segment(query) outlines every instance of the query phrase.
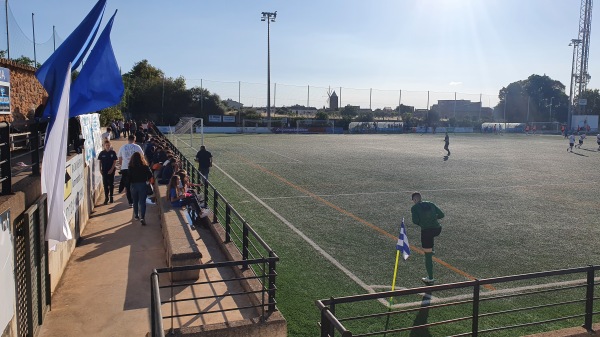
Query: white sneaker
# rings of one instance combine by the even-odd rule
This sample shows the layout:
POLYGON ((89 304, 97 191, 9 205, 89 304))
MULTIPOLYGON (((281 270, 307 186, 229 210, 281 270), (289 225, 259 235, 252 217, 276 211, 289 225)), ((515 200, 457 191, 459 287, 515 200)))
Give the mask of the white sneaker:
POLYGON ((430 286, 428 285, 433 285, 435 283, 435 279, 430 279, 427 277, 423 277, 421 280, 424 284, 430 286))

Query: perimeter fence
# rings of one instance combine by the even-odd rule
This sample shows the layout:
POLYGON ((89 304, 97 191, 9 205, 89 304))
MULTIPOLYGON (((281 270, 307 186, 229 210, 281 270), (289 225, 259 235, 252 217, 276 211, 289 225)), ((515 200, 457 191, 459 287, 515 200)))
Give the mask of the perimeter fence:
MULTIPOLYGON (((308 107, 321 108, 330 106, 330 96, 334 91, 340 108, 349 105, 372 110, 380 109, 390 112, 398 106, 410 106, 417 110, 428 110, 437 104, 437 110, 449 117, 467 112, 471 115, 484 114, 491 114, 491 110, 498 104, 498 94, 470 93, 408 90, 400 89, 352 88, 340 86, 320 86, 271 83, 271 104, 272 108, 283 107, 302 110, 301 107, 308 107)), ((200 87, 218 95, 224 100, 229 99, 238 103, 242 103, 244 107, 264 107, 267 100, 267 84, 238 81, 222 81, 203 79, 184 78, 188 87, 200 87)), ((237 108, 233 102, 232 108, 237 108)))
POLYGON ((574 324, 580 323, 590 333, 594 319, 600 313, 597 301, 600 297, 595 296, 597 281, 595 274, 600 266, 583 267, 467 281, 463 282, 351 296, 333 298, 316 301, 317 306, 321 313, 320 330, 320 337, 383 336, 449 336, 476 336, 509 331, 508 335, 517 336, 516 329, 549 324, 568 320, 574 324), (344 314, 348 308, 368 308, 371 301, 376 301, 397 304, 387 309, 383 306, 376 306, 382 310, 358 314, 355 309, 351 315, 344 314), (481 287, 492 287, 519 282, 519 286, 512 289, 497 290, 482 292, 481 287), (445 291, 459 291, 466 290, 465 294, 448 298, 437 297, 445 291), (567 281, 549 282, 550 278, 569 277, 576 278, 567 281), (415 299, 415 295, 422 299, 420 303, 407 303, 405 298, 415 299), (446 310, 451 313, 445 316, 436 314, 441 310, 446 310), (405 316, 416 313, 416 317, 413 321, 405 316), (433 332, 434 328, 445 329, 433 332))
POLYGON ((57 34, 54 28, 50 30, 46 29, 42 30, 35 28, 35 16, 32 12, 32 17, 27 18, 20 17, 18 21, 12 11, 9 2, 0 11, 0 50, 5 53, 4 58, 15 59, 26 57, 35 62, 29 65, 36 67, 36 63, 42 64, 45 60, 49 58, 56 49, 64 40, 64 39, 57 34), (21 27, 18 22, 26 22, 29 18, 31 25, 21 27))

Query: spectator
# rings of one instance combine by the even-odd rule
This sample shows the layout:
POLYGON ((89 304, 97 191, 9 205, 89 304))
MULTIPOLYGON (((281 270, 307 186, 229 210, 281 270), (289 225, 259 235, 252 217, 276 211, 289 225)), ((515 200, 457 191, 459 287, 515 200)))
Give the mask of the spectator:
POLYGON ((132 156, 129 165, 129 172, 131 193, 133 198, 133 207, 134 219, 139 220, 142 225, 146 225, 145 218, 147 190, 150 178, 152 178, 152 174, 148 165, 140 152, 135 152, 132 156))
POLYGON ((207 181, 209 175, 210 167, 212 167, 212 154, 208 151, 206 149, 204 145, 203 144, 200 148, 200 149, 196 155, 195 159, 198 163, 200 172, 205 178, 207 181))
MULTIPOLYGON (((126 190, 126 196, 130 207, 133 207, 133 201, 130 188, 130 178, 128 170, 130 161, 134 153, 138 153, 143 156, 143 150, 136 144, 134 144, 134 136, 130 135, 128 138, 128 144, 121 146, 118 153, 119 163, 121 166, 121 183, 122 187, 126 190)), ((122 189, 120 186, 119 193, 122 189)))

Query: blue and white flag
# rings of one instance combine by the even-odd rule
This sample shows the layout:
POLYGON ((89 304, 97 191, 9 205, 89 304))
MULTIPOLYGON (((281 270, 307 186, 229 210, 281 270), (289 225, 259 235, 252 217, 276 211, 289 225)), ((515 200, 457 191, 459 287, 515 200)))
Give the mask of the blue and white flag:
POLYGON ((67 148, 68 123, 71 70, 69 63, 63 75, 63 85, 59 98, 55 125, 49 132, 45 146, 44 157, 42 165, 42 173, 41 177, 42 193, 47 193, 48 207, 48 223, 46 231, 46 239, 49 243, 50 250, 55 250, 56 242, 63 242, 72 239, 72 234, 64 212, 64 196, 67 148))
POLYGON ((407 236, 405 226, 404 219, 403 217, 401 224, 401 226, 399 236, 396 247, 397 251, 398 249, 402 254, 402 256, 403 260, 407 260, 407 259, 410 255, 410 248, 407 236))
POLYGON ((94 7, 79 25, 44 63, 36 72, 36 76, 44 88, 48 92, 49 98, 42 117, 51 117, 50 126, 54 124, 55 117, 57 113, 59 103, 64 86, 64 75, 68 65, 72 69, 76 69, 82 61, 93 41, 100 26, 106 4, 106 0, 99 0, 94 7))
POLYGON ((124 92, 124 87, 118 65, 113 50, 110 39, 110 35, 116 13, 115 12, 100 35, 95 45, 91 51, 79 75, 75 81, 71 89, 70 108, 70 117, 97 111, 119 104, 124 92))

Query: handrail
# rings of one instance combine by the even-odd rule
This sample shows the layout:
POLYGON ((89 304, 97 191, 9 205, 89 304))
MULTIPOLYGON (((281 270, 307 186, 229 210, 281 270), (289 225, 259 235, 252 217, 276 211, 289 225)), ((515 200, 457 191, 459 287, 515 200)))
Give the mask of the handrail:
POLYGON ((183 162, 183 166, 186 171, 190 173, 190 177, 194 183, 199 183, 198 177, 204 186, 204 192, 205 200, 209 201, 211 194, 208 190, 213 190, 212 197, 214 204, 213 212, 216 217, 217 209, 221 202, 230 210, 230 216, 233 215, 239 219, 244 226, 257 242, 268 252, 272 252, 274 253, 270 246, 264 241, 248 223, 225 197, 218 191, 216 187, 201 174, 197 167, 193 164, 188 159, 169 139, 165 137, 159 129, 155 127, 154 129, 155 133, 165 140, 169 146, 169 147, 179 158, 183 162))
POLYGON ((268 296, 268 300, 265 302, 265 293, 269 294, 276 289, 274 283, 266 284, 260 281, 262 277, 272 277, 270 268, 265 274, 252 277, 238 278, 233 278, 237 281, 257 279, 261 285, 260 290, 253 290, 244 286, 242 291, 227 292, 223 294, 212 295, 200 294, 190 297, 175 299, 173 289, 185 286, 190 286, 204 284, 225 283, 232 281, 232 279, 215 280, 208 282, 196 282, 189 284, 174 283, 171 281, 169 285, 160 286, 159 281, 160 275, 192 270, 200 270, 224 268, 245 266, 246 265, 271 264, 278 260, 277 257, 239 261, 230 261, 209 263, 200 265, 192 265, 161 268, 154 269, 151 275, 151 337, 164 337, 163 319, 170 319, 171 323, 170 331, 174 332, 174 323, 173 319, 177 318, 208 314, 219 313, 236 310, 256 308, 262 308, 261 313, 262 320, 265 321, 268 314, 276 311, 276 302, 274 297, 268 296), (193 312, 180 313, 175 310, 174 305, 176 303, 226 297, 247 296, 253 294, 264 294, 259 296, 262 298, 262 302, 233 308, 224 308, 217 310, 200 310, 193 312), (162 300, 161 295, 161 289, 167 289, 171 289, 171 297, 167 300, 162 300), (160 305, 170 304, 170 314, 164 316, 160 305))
MULTIPOLYGON (((212 203, 213 222, 218 223, 224 228, 226 233, 225 242, 232 242, 243 258, 239 261, 229 261, 198 265, 182 266, 155 269, 156 279, 162 273, 170 273, 184 271, 228 267, 242 267, 242 270, 249 270, 254 276, 245 278, 256 280, 261 287, 259 291, 246 290, 242 293, 229 293, 223 296, 262 294, 260 303, 247 307, 262 308, 261 315, 264 321, 268 314, 277 311, 276 304, 276 279, 277 275, 276 264, 280 259, 264 240, 216 188, 180 150, 154 126, 153 130, 156 135, 166 141, 169 147, 181 161, 183 169, 187 171, 192 182, 196 184, 202 182, 203 187, 201 192, 204 196, 204 203, 207 208, 212 203)), ((172 313, 174 301, 160 301, 160 291, 153 290, 153 304, 159 308, 153 308, 153 336, 164 336, 154 333, 155 327, 154 320, 171 319, 171 331, 173 331, 173 318, 181 317, 185 315, 174 315, 162 316, 160 310, 160 304, 170 303, 172 313)), ((156 285, 157 289, 170 288, 172 293, 173 288, 183 286, 180 284, 173 284, 166 286, 160 286, 156 285)), ((229 282, 229 279, 210 282, 229 282)), ((198 297, 184 300, 198 300, 198 297)), ((197 314, 205 314, 210 312, 201 312, 197 314)), ((226 311, 231 309, 219 310, 226 311)))
MULTIPOLYGON (((384 314, 370 314, 345 318, 338 318, 330 310, 341 304, 347 304, 351 303, 355 305, 362 302, 425 293, 430 294, 437 291, 466 288, 473 288, 473 296, 466 300, 464 298, 441 305, 426 305, 427 310, 456 305, 462 305, 471 302, 473 306, 473 313, 466 318, 473 322, 471 331, 459 334, 454 336, 476 336, 480 333, 518 328, 527 326, 544 324, 550 322, 571 319, 581 317, 585 318, 583 326, 587 331, 592 331, 593 316, 599 313, 594 311, 594 301, 595 273, 600 266, 591 266, 538 272, 474 280, 455 283, 381 292, 348 296, 319 300, 315 302, 316 306, 322 312, 320 324, 322 337, 333 336, 336 330, 343 335, 349 332, 341 322, 351 320, 355 322, 361 319, 365 319, 387 315, 398 314, 414 310, 388 311, 384 314), (537 279, 565 275, 581 274, 586 273, 586 278, 582 286, 562 287, 543 291, 548 292, 552 291, 557 292, 567 289, 586 288, 585 297, 566 301, 549 303, 484 313, 479 313, 479 303, 483 301, 498 300, 507 298, 541 293, 538 291, 524 292, 500 296, 490 297, 480 299, 479 286, 486 284, 496 284, 508 282, 537 279), (585 312, 562 317, 499 327, 489 327, 484 330, 479 330, 478 323, 479 318, 536 309, 569 305, 585 302, 585 312)), ((425 325, 391 329, 383 331, 360 333, 355 336, 383 335, 400 331, 412 330, 435 325, 448 324, 464 317, 460 317, 440 322, 429 323, 425 325)))
MULTIPOLYGON (((40 128, 42 124, 47 122, 47 120, 36 120, 35 122, 24 124, 20 124, 30 127, 31 131, 16 133, 10 133, 11 124, 4 122, 0 123, 0 175, 1 189, 0 194, 12 194, 12 177, 15 175, 12 171, 12 162, 17 159, 29 156, 30 165, 23 167, 27 168, 31 167, 31 176, 40 176, 40 158, 39 151, 44 149, 45 145, 43 141, 46 134, 40 128), (18 153, 13 155, 13 150, 19 149, 27 147, 27 151, 18 153), (20 144, 24 142, 26 146, 15 146, 15 144, 20 144), (22 137, 18 139, 14 139, 15 136, 22 137)), ((24 170, 18 170, 18 174, 24 170)))

